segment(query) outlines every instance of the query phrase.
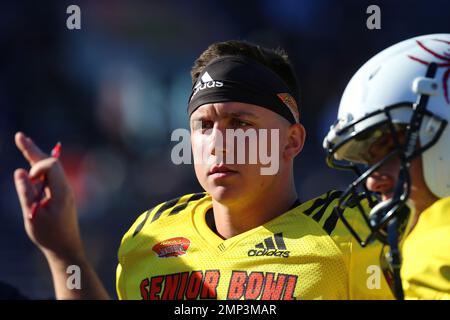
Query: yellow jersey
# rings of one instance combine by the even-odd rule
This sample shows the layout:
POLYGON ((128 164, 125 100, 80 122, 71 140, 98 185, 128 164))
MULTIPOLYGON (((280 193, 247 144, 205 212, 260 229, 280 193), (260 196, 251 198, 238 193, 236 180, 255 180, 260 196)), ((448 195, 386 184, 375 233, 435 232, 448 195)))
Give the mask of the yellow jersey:
POLYGON ((416 225, 405 239, 402 245, 402 263, 401 274, 403 287, 406 299, 450 299, 450 196, 439 200, 420 214, 419 219, 416 225))
POLYGON ((255 300, 338 299, 392 299, 392 295, 378 265, 381 244, 377 243, 363 249, 354 240, 333 210, 341 193, 337 191, 330 191, 321 196, 303 203, 260 226, 224 240, 207 226, 205 215, 212 210, 212 198, 206 193, 190 194, 158 205, 142 214, 123 237, 119 251, 116 284, 119 299, 159 300, 204 299, 232 300, 237 299, 255 300))

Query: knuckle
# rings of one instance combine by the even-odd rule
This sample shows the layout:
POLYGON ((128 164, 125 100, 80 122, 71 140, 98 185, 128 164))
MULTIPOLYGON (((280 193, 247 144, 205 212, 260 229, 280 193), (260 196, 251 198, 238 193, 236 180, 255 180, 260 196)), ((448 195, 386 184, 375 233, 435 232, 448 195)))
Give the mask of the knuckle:
POLYGON ((58 168, 60 167, 60 163, 58 159, 53 157, 48 157, 50 158, 47 158, 49 168, 52 169, 58 168))
POLYGON ((56 165, 58 163, 58 159, 54 157, 50 157, 48 158, 47 158, 49 163, 51 163, 49 164, 53 166, 56 165))

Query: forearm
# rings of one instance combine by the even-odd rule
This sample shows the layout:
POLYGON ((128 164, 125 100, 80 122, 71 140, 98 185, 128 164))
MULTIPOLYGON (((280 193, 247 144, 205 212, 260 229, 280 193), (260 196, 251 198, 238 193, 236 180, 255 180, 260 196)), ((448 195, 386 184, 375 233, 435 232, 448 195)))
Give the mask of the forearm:
POLYGON ((56 298, 59 300, 73 299, 96 300, 105 300, 110 298, 106 290, 102 284, 95 271, 83 254, 62 257, 55 254, 46 252, 45 255, 51 271, 54 285, 56 298), (71 272, 70 266, 75 266, 71 272))

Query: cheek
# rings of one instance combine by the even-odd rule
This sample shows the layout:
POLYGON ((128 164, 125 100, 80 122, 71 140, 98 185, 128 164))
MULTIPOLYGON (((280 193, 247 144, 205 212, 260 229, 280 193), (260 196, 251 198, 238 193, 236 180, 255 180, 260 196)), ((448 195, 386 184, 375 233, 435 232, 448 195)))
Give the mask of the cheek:
POLYGON ((194 164, 196 168, 196 172, 197 170, 197 166, 200 167, 203 162, 202 160, 203 158, 203 154, 206 146, 205 143, 204 139, 200 136, 192 133, 191 138, 191 145, 193 157, 194 164))
POLYGON ((396 156, 395 158, 389 161, 383 166, 382 165, 382 170, 387 173, 396 178, 398 176, 400 169, 400 158, 399 160, 396 156))
POLYGON ((240 178, 240 186, 244 188, 248 188, 250 193, 258 193, 258 190, 265 189, 265 187, 271 185, 276 176, 272 175, 261 175, 261 167, 265 167, 258 164, 253 165, 242 165, 239 169, 241 177, 240 178))
POLYGON ((245 152, 246 158, 246 163, 256 163, 249 160, 256 158, 257 163, 265 162, 264 166, 268 165, 266 161, 274 161, 275 159, 279 160, 283 152, 283 147, 286 141, 285 140, 282 132, 277 129, 261 129, 250 139, 245 139, 245 145, 237 144, 237 147, 234 152, 236 156, 237 151, 245 152))
POLYGON ((411 164, 410 171, 411 178, 413 186, 414 186, 419 189, 423 189, 426 188, 426 185, 423 174, 421 157, 419 155, 419 157, 413 160, 411 164))
POLYGON ((195 155, 201 147, 201 140, 196 134, 191 132, 191 146, 193 154, 195 155))
POLYGON ((203 146, 202 148, 203 139, 200 137, 192 133, 191 138, 191 145, 193 158, 194 170, 199 181, 202 185, 202 181, 206 178, 205 176, 207 171, 207 167, 204 162, 203 159, 203 146))
POLYGON ((202 187, 206 190, 206 187, 207 173, 203 166, 198 165, 194 165, 194 170, 198 181, 202 187))

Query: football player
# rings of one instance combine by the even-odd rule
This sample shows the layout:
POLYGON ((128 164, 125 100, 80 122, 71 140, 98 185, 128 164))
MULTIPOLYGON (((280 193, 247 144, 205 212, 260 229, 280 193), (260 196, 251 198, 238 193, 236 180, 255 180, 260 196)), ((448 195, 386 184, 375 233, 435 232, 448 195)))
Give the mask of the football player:
MULTIPOLYGON (((378 259, 381 243, 372 243, 367 250, 361 250, 332 209, 341 193, 337 191, 330 191, 314 199, 300 202, 294 185, 293 160, 302 151, 306 131, 300 122, 297 81, 288 57, 283 51, 268 49, 241 41, 228 41, 211 45, 197 59, 191 72, 193 85, 188 107, 191 130, 191 141, 196 175, 205 192, 190 194, 159 204, 143 213, 124 236, 118 253, 117 292, 120 299, 166 300, 183 299, 390 299, 392 295, 382 276, 377 276, 378 259), (255 134, 256 144, 268 143, 266 150, 274 152, 278 163, 276 173, 261 174, 268 164, 259 160, 255 163, 228 161, 237 157, 240 151, 250 152, 251 138, 233 148, 226 134, 228 130, 255 134), (262 130, 276 131, 275 139, 267 139, 262 130)), ((47 157, 25 134, 17 133, 16 144, 33 166, 29 172, 19 168, 14 174, 28 234, 44 253, 50 265, 58 298, 107 298, 106 292, 85 257, 78 230, 73 197, 58 159, 47 157), (30 208, 34 200, 32 179, 46 174, 50 198, 45 207, 39 209, 35 218, 29 219, 30 208), (65 286, 67 265, 80 265, 82 270, 82 290, 70 290, 65 286)))
POLYGON ((403 41, 380 52, 363 65, 348 83, 341 100, 336 124, 332 126, 324 141, 324 147, 328 153, 328 162, 332 167, 353 170, 358 176, 339 200, 336 210, 361 245, 365 246, 376 238, 390 246, 390 252, 381 256, 386 273, 398 298, 450 299, 450 129, 448 123, 450 116, 450 94, 449 89, 450 67, 450 34, 432 34, 403 41), (356 231, 344 211, 348 198, 355 197, 361 191, 379 198, 380 202, 367 211, 360 207, 363 217, 367 224, 368 236, 364 237, 356 231))

